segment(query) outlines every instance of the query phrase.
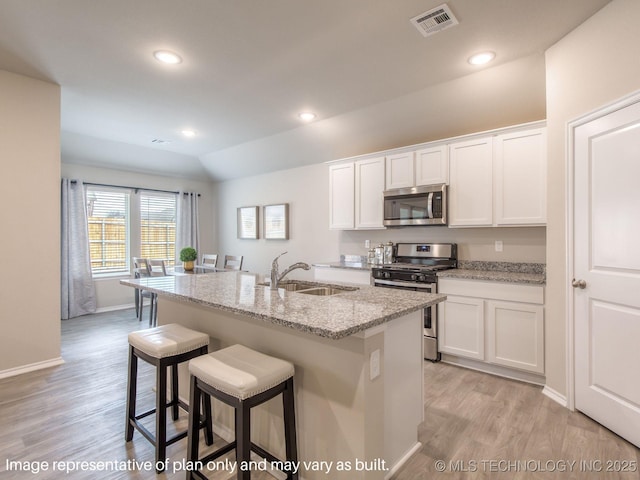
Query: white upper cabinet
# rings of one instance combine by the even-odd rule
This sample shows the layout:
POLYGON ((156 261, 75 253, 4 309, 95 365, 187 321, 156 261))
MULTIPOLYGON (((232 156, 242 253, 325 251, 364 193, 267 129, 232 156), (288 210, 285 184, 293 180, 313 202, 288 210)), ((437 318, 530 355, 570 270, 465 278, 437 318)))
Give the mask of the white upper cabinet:
POLYGON ((494 160, 495 182, 495 222, 497 226, 508 225, 544 225, 546 221, 546 129, 542 128, 533 130, 499 135, 494 140, 495 155, 494 160))
POLYGON ((355 229, 365 229, 384 228, 383 221, 383 192, 385 185, 385 157, 355 161, 355 229))
POLYGON ((386 190, 392 189, 412 187, 415 186, 414 152, 406 152, 398 154, 386 156, 386 190))
POLYGON ((444 144, 418 150, 414 152, 407 152, 386 156, 386 189, 407 188, 416 186, 440 184, 449 184, 449 169, 448 146, 444 144))
POLYGON ((385 185, 385 157, 378 157, 353 162, 333 164, 329 166, 330 184, 330 229, 348 230, 353 229, 380 229, 385 228, 383 224, 383 192, 385 185))
POLYGON ((494 226, 534 226, 546 224, 546 127, 523 130, 519 130, 450 144, 449 225, 453 227, 494 226))
POLYGON ((355 171, 354 163, 335 164, 329 167, 329 173, 330 195, 329 199, 330 217, 330 229, 353 229, 355 222, 355 177, 354 173, 355 171))
POLYGON ((422 185, 449 184, 449 159, 448 155, 449 151, 447 144, 437 146, 423 149, 415 152, 415 185, 418 186, 422 185))
POLYGON ((476 139, 450 144, 449 226, 491 226, 493 222, 493 137, 483 137, 476 139))

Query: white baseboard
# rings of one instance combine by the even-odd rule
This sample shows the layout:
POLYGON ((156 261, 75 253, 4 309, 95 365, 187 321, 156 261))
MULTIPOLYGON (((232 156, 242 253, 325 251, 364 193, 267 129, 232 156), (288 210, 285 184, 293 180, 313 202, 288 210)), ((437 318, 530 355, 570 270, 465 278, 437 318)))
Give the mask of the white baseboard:
POLYGON ((442 354, 442 362, 478 371, 495 375, 514 380, 520 381, 537 385, 544 386, 546 380, 544 375, 522 371, 498 365, 491 364, 484 362, 446 354, 442 354))
POLYGON ((422 442, 418 442, 406 452, 391 468, 386 474, 384 478, 386 480, 390 479, 394 475, 395 475, 402 466, 408 461, 410 457, 418 451, 422 446, 422 442))
POLYGON ((52 367, 60 365, 65 363, 61 357, 56 358, 48 360, 9 369, 0 372, 0 379, 2 379, 15 376, 34 371, 52 367))
POLYGON ((95 313, 102 313, 116 311, 130 309, 135 307, 136 306, 132 303, 130 304, 119 305, 113 306, 103 307, 97 308, 95 313))
POLYGON ((551 399, 563 406, 568 408, 568 404, 567 397, 563 395, 551 388, 545 385, 542 391, 542 393, 551 399))

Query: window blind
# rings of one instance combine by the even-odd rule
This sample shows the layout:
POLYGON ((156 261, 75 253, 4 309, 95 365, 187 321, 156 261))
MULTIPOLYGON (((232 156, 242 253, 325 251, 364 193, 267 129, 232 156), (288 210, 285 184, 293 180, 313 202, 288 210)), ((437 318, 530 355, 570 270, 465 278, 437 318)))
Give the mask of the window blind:
POLYGON ((167 266, 173 266, 175 262, 176 210, 176 194, 150 193, 145 192, 140 194, 140 205, 141 227, 140 235, 141 241, 141 256, 145 258, 161 259, 166 261, 167 266))
POLYGON ((129 195, 128 191, 107 190, 87 187, 87 206, 91 268, 94 275, 117 273, 129 273, 129 195))

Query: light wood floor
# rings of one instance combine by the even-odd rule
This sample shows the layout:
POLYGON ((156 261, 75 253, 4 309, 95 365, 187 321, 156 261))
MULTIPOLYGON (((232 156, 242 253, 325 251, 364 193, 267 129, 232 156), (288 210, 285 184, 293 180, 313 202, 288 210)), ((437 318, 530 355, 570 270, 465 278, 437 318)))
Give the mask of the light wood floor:
MULTIPOLYGON (((497 478, 514 479, 599 478, 633 480, 640 478, 639 472, 615 473, 585 473, 585 463, 594 469, 625 466, 621 462, 640 462, 640 451, 580 413, 569 411, 542 395, 541 388, 448 365, 427 363, 425 367, 425 422, 420 426, 419 439, 423 444, 392 480, 471 479, 497 478), (441 459, 446 469, 441 473, 437 470, 441 459), (560 469, 566 466, 565 472, 549 472, 553 468, 560 469)), ((0 380, 0 479, 179 479, 185 478, 182 471, 156 475, 154 471, 73 472, 69 474, 51 471, 53 461, 153 461, 153 448, 141 435, 136 433, 132 442, 124 443, 124 423, 127 353, 127 333, 144 327, 147 322, 138 323, 132 310, 86 316, 62 322, 62 355, 66 363, 61 366, 0 380), (22 471, 7 471, 7 460, 18 462, 48 462, 49 470, 36 475, 22 471)), ((140 361, 139 408, 150 408, 154 401, 152 368, 140 361)), ((182 440, 167 449, 172 462, 185 457, 186 440, 182 440)), ((220 470, 211 476, 212 480, 236 478, 226 472, 220 470)), ((260 472, 252 476, 255 480, 274 479, 269 475, 260 472)), ((175 428, 181 428, 187 423, 184 413, 175 428)))

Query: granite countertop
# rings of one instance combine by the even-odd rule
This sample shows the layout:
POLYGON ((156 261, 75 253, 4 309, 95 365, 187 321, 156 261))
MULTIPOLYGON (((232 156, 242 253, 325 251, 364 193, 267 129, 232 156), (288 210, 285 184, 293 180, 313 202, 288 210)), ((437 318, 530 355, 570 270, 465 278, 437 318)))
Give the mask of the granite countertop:
POLYGON ((445 300, 447 295, 380 288, 364 285, 349 285, 356 290, 342 292, 336 295, 318 296, 283 290, 271 291, 269 286, 258 285, 264 281, 264 276, 245 272, 221 272, 206 275, 172 276, 120 280, 121 284, 147 290, 169 298, 201 305, 244 315, 326 338, 339 339, 359 332, 445 300))
POLYGON ((439 278, 448 278, 481 280, 511 283, 544 285, 546 282, 546 264, 528 263, 504 262, 460 261, 459 260, 457 269, 445 270, 437 274, 439 278))

